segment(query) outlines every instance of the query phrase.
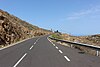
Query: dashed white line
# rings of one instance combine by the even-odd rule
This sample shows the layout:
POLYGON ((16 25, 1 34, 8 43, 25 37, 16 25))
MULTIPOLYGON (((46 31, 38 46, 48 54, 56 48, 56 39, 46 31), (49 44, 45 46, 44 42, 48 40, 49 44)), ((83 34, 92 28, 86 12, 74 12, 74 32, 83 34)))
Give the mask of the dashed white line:
POLYGON ((35 41, 37 42, 40 38, 39 38, 35 41))
MULTIPOLYGON (((55 44, 48 39, 48 38, 47 36, 48 41, 53 44, 53 46, 57 47, 55 48, 58 49, 59 49, 55 44)), ((71 60, 66 56, 63 57, 69 62, 71 60)), ((59 51, 61 54, 64 53, 60 50, 59 51)))
POLYGON ((30 48, 30 50, 34 47, 33 44, 30 48))
POLYGON ((36 43, 37 42, 33 43, 36 44, 36 43))
POLYGON ((24 58, 27 54, 26 52, 19 60, 13 67, 17 67, 18 65, 24 58))
POLYGON ((52 42, 48 39, 48 37, 46 38, 50 41, 49 42, 53 44, 53 46, 57 47, 55 48, 58 49, 58 47, 52 42))
POLYGON ((66 56, 63 57, 69 62, 71 60, 66 56))
POLYGON ((55 46, 55 44, 52 45, 55 46))
POLYGON ((38 38, 35 42, 34 44, 36 44, 39 40, 41 38, 38 38))
POLYGON ((64 53, 60 50, 59 51, 60 53, 64 53))
POLYGON ((48 39, 48 38, 47 36, 48 41, 54 46, 56 45, 48 39))
POLYGON ((58 49, 57 45, 56 48, 57 49, 58 49))

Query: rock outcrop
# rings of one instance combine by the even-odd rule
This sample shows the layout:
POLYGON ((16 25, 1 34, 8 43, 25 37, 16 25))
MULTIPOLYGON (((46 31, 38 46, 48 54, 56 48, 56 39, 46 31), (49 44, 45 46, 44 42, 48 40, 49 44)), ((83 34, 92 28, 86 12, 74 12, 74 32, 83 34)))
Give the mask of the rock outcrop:
MULTIPOLYGON (((73 36, 68 34, 59 34, 58 36, 56 33, 55 36, 53 35, 53 37, 60 38, 67 41, 71 41, 71 42, 83 43, 83 44, 94 45, 94 46, 100 46, 100 34, 96 34, 96 35, 89 35, 89 36, 73 36)), ((78 45, 74 45, 72 47, 81 50, 83 53, 88 53, 93 55, 96 55, 96 50, 91 49, 87 47, 79 46, 78 45)), ((58 42, 57 43, 60 43, 60 44, 70 47, 71 44, 68 44, 68 43, 67 44, 66 43, 58 42)), ((56 41, 55 41, 56 42, 56 41)), ((100 52, 99 53, 100 53, 100 52)))
POLYGON ((98 34, 96 35, 83 36, 74 36, 68 35, 64 36, 64 39, 67 40, 74 42, 77 42, 85 44, 95 45, 100 46, 100 34, 98 34))
POLYGON ((37 36, 48 34, 52 33, 51 32, 51 31, 39 28, 39 27, 31 25, 32 24, 27 23, 27 22, 20 19, 12 15, 11 15, 8 13, 2 10, 0 10, 0 47, 1 45, 5 46, 18 41, 28 38, 32 37, 37 36))

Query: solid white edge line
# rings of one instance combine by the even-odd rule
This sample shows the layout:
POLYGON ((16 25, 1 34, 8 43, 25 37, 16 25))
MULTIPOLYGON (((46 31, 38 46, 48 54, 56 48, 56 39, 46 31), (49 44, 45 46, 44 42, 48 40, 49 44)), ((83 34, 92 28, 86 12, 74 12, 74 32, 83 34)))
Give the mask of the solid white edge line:
POLYGON ((13 67, 17 67, 18 65, 24 58, 27 54, 26 52, 19 60, 13 67))
POLYGON ((63 57, 69 62, 71 60, 66 56, 63 57))
POLYGON ((60 53, 64 53, 60 50, 59 51, 60 53))
POLYGON ((33 48, 33 44, 30 48, 30 50, 33 48))

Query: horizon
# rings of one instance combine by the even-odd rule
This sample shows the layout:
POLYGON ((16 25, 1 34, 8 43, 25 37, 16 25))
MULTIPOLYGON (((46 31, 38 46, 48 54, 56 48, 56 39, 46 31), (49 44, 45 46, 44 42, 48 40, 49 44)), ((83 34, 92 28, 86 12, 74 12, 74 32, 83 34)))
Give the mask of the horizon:
POLYGON ((27 1, 21 0, 21 1, 19 0, 15 1, 11 0, 7 1, 8 0, 2 0, 0 3, 0 9, 6 11, 11 14, 18 17, 19 18, 30 23, 30 24, 38 26, 38 27, 50 30, 52 29, 56 31, 57 30, 59 30, 61 32, 66 33, 77 36, 88 35, 100 34, 100 5, 99 6, 100 1, 98 0, 86 0, 82 1, 78 0, 74 1, 75 0, 67 0, 69 1, 64 0, 60 1, 61 0, 42 0, 44 1, 38 0, 25 0, 27 1))

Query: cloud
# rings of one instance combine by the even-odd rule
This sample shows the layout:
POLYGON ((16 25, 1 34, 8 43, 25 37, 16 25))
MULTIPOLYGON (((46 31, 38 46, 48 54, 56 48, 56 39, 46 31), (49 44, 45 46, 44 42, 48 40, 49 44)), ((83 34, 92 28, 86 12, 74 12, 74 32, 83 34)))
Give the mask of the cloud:
POLYGON ((99 12, 100 12, 100 6, 95 6, 97 7, 93 7, 91 8, 86 10, 82 10, 79 12, 77 12, 73 14, 72 15, 67 17, 66 20, 72 20, 79 19, 84 16, 91 14, 93 14, 99 12))

